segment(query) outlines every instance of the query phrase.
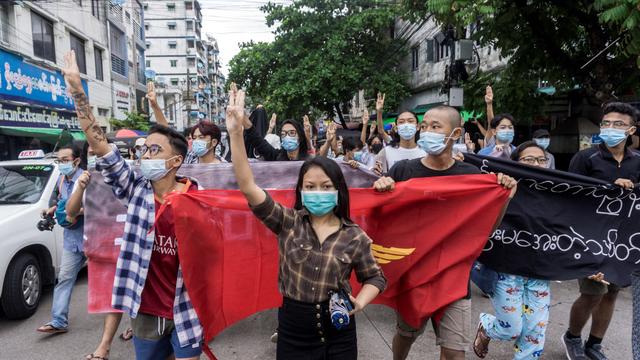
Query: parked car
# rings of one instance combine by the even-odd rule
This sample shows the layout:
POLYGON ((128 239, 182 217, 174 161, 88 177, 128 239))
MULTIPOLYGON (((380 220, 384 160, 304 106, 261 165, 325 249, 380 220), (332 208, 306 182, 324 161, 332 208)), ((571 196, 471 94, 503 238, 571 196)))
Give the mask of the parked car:
POLYGON ((60 174, 53 158, 45 159, 42 150, 22 151, 19 158, 22 160, 0 162, 0 290, 0 304, 6 317, 10 319, 19 319, 26 318, 34 314, 41 300, 43 285, 54 284, 59 268, 63 246, 63 232, 61 227, 56 225, 50 230, 38 230, 38 223, 42 220, 41 211, 52 206, 60 174))

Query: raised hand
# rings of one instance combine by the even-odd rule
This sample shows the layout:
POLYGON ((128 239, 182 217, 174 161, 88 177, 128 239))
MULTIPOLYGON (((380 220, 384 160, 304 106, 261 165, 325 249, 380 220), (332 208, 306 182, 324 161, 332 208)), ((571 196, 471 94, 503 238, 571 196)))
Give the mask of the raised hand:
POLYGON ((273 113, 270 120, 269 124, 269 128, 271 129, 275 129, 277 118, 277 114, 275 113, 273 113))
POLYGON ((326 138, 328 142, 332 141, 335 139, 336 131, 336 124, 332 122, 331 122, 328 127, 326 135, 326 138))
POLYGON ((306 115, 304 115, 303 120, 304 129, 305 133, 309 136, 311 135, 311 126, 309 117, 306 115))
POLYGON ((368 109, 365 108, 363 111, 362 118, 362 122, 363 126, 366 126, 368 124, 369 120, 369 114, 368 109))
POLYGON ((235 133, 242 132, 243 128, 245 95, 244 91, 238 89, 236 84, 232 83, 230 87, 229 98, 229 103, 226 110, 226 123, 227 129, 229 133, 235 133))
POLYGON ((82 89, 82 86, 79 68, 77 64, 75 51, 71 50, 65 54, 64 59, 65 66, 62 70, 63 75, 68 88, 72 91, 82 89))
POLYGON ((155 90, 155 86, 153 81, 149 81, 147 84, 147 93, 145 97, 148 99, 151 104, 153 104, 157 103, 157 96, 155 90))
POLYGON ((377 96, 376 107, 376 111, 378 112, 382 112, 384 108, 385 94, 378 92, 377 96))
POLYGON ((489 85, 487 85, 485 95, 485 103, 490 104, 492 104, 493 100, 493 94, 492 87, 489 85))
POLYGON ((465 140, 465 144, 469 153, 474 153, 475 151, 475 143, 472 141, 470 136, 469 133, 465 133, 464 140, 465 140))

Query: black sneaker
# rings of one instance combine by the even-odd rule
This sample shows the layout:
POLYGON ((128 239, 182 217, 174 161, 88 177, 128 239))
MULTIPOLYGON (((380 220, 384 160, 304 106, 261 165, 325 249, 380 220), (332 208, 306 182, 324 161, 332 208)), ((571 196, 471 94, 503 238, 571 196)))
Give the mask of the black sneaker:
POLYGON ((562 336, 561 341, 565 348, 566 355, 568 360, 589 360, 586 356, 582 341, 580 338, 571 339, 567 337, 566 333, 562 336))
POLYGON ((586 347, 584 351, 587 358, 593 360, 609 360, 603 352, 601 344, 595 344, 592 346, 587 348, 586 347))

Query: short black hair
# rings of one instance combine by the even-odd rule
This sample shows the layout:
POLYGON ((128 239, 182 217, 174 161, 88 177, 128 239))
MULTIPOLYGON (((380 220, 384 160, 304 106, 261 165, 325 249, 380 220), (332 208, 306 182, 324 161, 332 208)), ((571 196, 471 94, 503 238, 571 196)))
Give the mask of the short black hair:
POLYGON ((72 151, 72 155, 74 160, 81 157, 82 152, 81 148, 77 145, 72 143, 73 144, 67 144, 62 146, 58 148, 58 151, 68 149, 72 151))
POLYGON ((632 121, 631 125, 635 127, 638 120, 638 110, 630 104, 621 102, 611 102, 603 105, 603 115, 614 112, 623 114, 627 115, 631 117, 632 121))
POLYGON ((344 176, 340 167, 335 160, 320 156, 307 159, 301 166, 296 187, 296 199, 294 208, 301 211, 303 207, 301 194, 304 176, 309 169, 313 167, 320 167, 330 179, 335 188, 338 192, 338 205, 333 209, 334 213, 337 217, 350 223, 352 223, 350 216, 349 191, 344 176))
POLYGON ((173 151, 178 155, 182 156, 184 160, 188 151, 188 144, 186 138, 179 132, 172 128, 160 125, 155 125, 149 130, 148 135, 156 133, 163 135, 168 138, 173 151))
POLYGON ((490 125, 491 129, 496 129, 501 121, 504 119, 508 119, 514 126, 516 122, 514 118, 511 114, 507 113, 500 113, 502 114, 495 115, 493 119, 491 120, 490 125))
POLYGON ((354 137, 345 137, 343 140, 342 144, 344 152, 350 151, 354 150, 358 148, 363 148, 363 144, 361 140, 361 139, 354 137))
POLYGON ((512 153, 511 155, 511 159, 515 161, 519 161, 520 155, 525 149, 533 147, 539 148, 542 152, 546 153, 545 149, 544 149, 538 145, 535 141, 526 141, 518 146, 512 153))

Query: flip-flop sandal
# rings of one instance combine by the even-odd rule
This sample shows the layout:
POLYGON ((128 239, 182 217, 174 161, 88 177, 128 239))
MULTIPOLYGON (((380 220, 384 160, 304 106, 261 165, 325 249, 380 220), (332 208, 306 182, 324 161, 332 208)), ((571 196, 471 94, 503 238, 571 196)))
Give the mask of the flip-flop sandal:
POLYGON ((37 331, 40 332, 48 334, 57 334, 64 333, 68 332, 68 329, 64 328, 57 328, 51 325, 45 325, 37 329, 37 331))
POLYGON ((477 330, 476 336, 474 340, 473 347, 474 352, 479 358, 484 359, 488 353, 488 342, 485 348, 481 350, 478 346, 481 346, 483 342, 483 338, 485 338, 491 340, 487 336, 483 334, 483 329, 481 321, 478 325, 477 330))
POLYGON ((93 353, 88 355, 85 358, 85 360, 108 360, 108 357, 103 357, 95 355, 93 353))

